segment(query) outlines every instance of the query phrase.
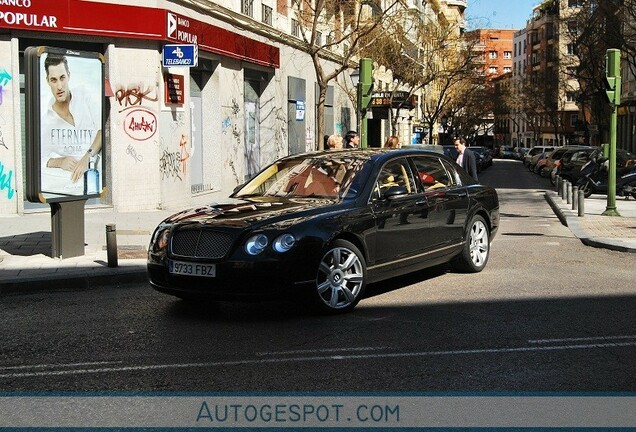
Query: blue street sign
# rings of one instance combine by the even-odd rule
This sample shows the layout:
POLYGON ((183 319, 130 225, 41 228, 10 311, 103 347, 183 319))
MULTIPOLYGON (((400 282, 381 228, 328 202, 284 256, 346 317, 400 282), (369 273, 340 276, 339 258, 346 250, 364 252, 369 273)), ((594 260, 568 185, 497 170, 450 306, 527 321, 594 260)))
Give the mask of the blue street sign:
POLYGON ((198 62, 198 46, 194 44, 168 44, 170 45, 163 45, 162 58, 163 67, 182 66, 190 67, 197 66, 198 62))

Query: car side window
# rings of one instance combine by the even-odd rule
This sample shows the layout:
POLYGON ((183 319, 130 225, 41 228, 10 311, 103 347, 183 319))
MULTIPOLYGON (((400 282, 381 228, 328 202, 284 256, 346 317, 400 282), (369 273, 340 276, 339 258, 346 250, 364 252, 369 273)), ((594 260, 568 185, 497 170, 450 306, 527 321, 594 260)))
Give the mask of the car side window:
POLYGON ((416 192, 415 180, 412 175, 410 168, 406 159, 397 159, 399 160, 390 161, 380 170, 372 196, 372 199, 378 199, 390 188, 396 186, 401 186, 405 188, 408 194, 412 194, 416 192))
POLYGON ((449 187, 456 183, 456 179, 452 178, 448 171, 444 166, 439 158, 426 156, 422 156, 418 157, 414 157, 413 160, 417 170, 419 179, 425 191, 449 187))

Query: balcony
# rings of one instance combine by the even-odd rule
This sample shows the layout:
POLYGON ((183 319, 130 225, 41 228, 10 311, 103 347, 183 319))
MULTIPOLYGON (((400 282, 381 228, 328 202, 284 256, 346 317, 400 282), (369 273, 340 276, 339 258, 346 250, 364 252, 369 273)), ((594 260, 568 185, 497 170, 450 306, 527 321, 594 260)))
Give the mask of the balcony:
POLYGON ((456 6, 461 8, 466 9, 467 5, 467 0, 447 0, 446 3, 449 6, 456 6))

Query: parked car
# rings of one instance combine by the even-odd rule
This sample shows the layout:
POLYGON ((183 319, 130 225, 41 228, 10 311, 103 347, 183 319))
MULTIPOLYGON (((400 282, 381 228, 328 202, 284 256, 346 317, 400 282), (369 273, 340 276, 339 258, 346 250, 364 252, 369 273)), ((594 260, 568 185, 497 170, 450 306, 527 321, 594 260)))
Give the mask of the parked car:
POLYGON ((449 158, 439 153, 413 149, 357 149, 317 152, 290 156, 277 160, 231 194, 228 202, 198 207, 179 212, 162 221, 152 235, 148 256, 149 283, 158 291, 187 299, 257 299, 303 295, 322 312, 335 313, 352 310, 363 296, 367 284, 444 263, 459 271, 479 272, 486 266, 490 253, 490 243, 497 231, 499 223, 499 202, 495 189, 477 183, 449 158))
POLYGON ((530 148, 526 154, 523 160, 524 165, 527 166, 529 165, 533 157, 546 151, 549 151, 554 150, 554 147, 548 146, 535 146, 531 148, 530 148))
POLYGON ((515 153, 515 157, 513 157, 517 160, 523 161, 524 158, 527 153, 530 149, 531 148, 523 147, 515 147, 514 149, 515 153))
POLYGON ((548 155, 549 151, 544 151, 542 152, 537 154, 532 157, 528 165, 528 169, 533 172, 535 172, 535 167, 539 164, 543 165, 542 160, 548 155))
POLYGON ((492 155, 491 150, 485 147, 481 146, 470 146, 466 148, 468 148, 481 158, 481 169, 485 169, 493 165, 493 159, 492 155))
POLYGON ((535 172, 539 174, 543 177, 549 177, 551 172, 553 169, 556 162, 560 160, 565 153, 570 150, 586 148, 586 146, 570 145, 565 146, 557 147, 546 156, 543 160, 540 168, 538 170, 535 166, 535 172))
POLYGON ((501 146, 499 149, 498 157, 504 159, 514 159, 515 157, 515 153, 512 146, 501 146))
POLYGON ((574 183, 575 184, 579 177, 579 173, 583 165, 585 165, 589 160, 590 154, 594 151, 595 147, 583 147, 581 148, 571 148, 564 152, 560 159, 556 161, 550 175, 551 183, 556 186, 556 176, 558 175, 562 178, 574 183))

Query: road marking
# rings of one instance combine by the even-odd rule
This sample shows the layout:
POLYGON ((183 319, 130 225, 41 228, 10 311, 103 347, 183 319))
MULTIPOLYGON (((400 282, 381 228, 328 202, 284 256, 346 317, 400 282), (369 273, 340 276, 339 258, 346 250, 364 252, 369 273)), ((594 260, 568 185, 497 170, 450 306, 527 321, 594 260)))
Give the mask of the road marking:
POLYGON ((0 368, 0 370, 9 370, 32 369, 37 369, 60 368, 67 368, 81 366, 101 365, 116 364, 122 364, 124 361, 103 361, 101 362, 88 362, 80 363, 58 364, 53 364, 31 365, 9 366, 0 368))
POLYGON ((386 350, 391 348, 389 347, 357 347, 339 348, 331 348, 308 350, 295 350, 275 352, 257 352, 256 355, 259 356, 289 355, 296 354, 310 354, 314 353, 337 352, 346 352, 367 351, 371 351, 386 350))
MULTIPOLYGON (((380 353, 364 355, 357 354, 353 355, 291 357, 276 358, 192 363, 127 366, 108 367, 88 369, 60 370, 7 373, 1 373, 2 370, 8 370, 0 367, 0 378, 21 378, 87 374, 144 371, 167 369, 209 368, 214 367, 243 366, 247 365, 301 362, 318 362, 338 360, 356 360, 360 359, 367 360, 371 359, 444 356, 487 354, 499 354, 533 352, 584 349, 598 349, 628 347, 636 347, 636 341, 628 342, 596 343, 592 344, 558 345, 505 348, 470 349, 462 350, 394 353, 380 353)), ((69 365, 59 365, 56 367, 65 367, 69 365)))
POLYGON ((598 341, 622 340, 631 339, 636 339, 636 335, 625 335, 621 336, 606 336, 590 337, 570 338, 550 339, 546 339, 528 340, 528 343, 535 344, 551 343, 570 342, 598 341))

